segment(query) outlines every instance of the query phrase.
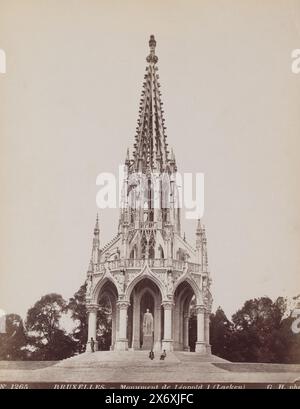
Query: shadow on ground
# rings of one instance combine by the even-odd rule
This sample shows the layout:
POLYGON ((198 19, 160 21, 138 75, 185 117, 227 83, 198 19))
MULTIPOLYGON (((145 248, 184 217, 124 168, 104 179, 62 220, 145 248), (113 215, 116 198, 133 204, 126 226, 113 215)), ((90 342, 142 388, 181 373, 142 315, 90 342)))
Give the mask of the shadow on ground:
POLYGON ((300 364, 281 364, 259 363, 213 363, 213 365, 221 369, 231 372, 243 373, 256 372, 260 372, 279 373, 286 372, 293 373, 291 372, 300 373, 300 364))

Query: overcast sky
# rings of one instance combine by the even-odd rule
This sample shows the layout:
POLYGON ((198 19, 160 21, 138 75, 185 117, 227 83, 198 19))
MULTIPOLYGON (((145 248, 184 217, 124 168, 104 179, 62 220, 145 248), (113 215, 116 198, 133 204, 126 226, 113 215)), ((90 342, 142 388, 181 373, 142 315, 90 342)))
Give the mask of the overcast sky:
MULTIPOLYGON (((220 304, 229 316, 249 298, 263 296, 296 295, 300 293, 300 201, 299 186, 300 164, 300 75, 291 73, 291 50, 300 47, 300 0, 240 1, 160 1, 56 0, 34 1, 0 0, 0 48, 5 50, 7 58, 7 74, 0 74, 0 180, 1 184, 0 223, 0 309, 25 315, 28 308, 44 294, 55 291, 69 298, 85 280, 96 213, 96 177, 101 172, 115 172, 124 159, 127 148, 133 145, 141 89, 146 63, 149 35, 156 34, 156 49, 169 144, 174 148, 180 172, 205 172, 205 212, 203 220, 207 229, 209 262, 213 283, 214 310, 220 304)), ((102 210, 100 214, 101 241, 102 246, 117 233, 118 210, 102 210)), ((195 242, 195 222, 183 220, 183 229, 191 243, 195 242)))

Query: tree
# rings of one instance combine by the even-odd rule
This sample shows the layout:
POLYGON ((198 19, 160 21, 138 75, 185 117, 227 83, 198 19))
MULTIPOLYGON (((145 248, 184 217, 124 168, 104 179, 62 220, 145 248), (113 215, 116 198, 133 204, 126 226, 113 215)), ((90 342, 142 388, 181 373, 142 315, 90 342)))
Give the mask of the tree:
POLYGON ((233 352, 233 359, 238 361, 259 362, 277 362, 280 355, 284 354, 284 337, 282 333, 282 321, 286 307, 285 300, 280 297, 274 303, 269 297, 263 297, 257 299, 249 300, 245 302, 244 306, 233 315, 232 319, 234 326, 234 335, 232 339, 231 348, 233 352))
POLYGON ((86 284, 83 284, 75 294, 71 299, 70 297, 67 308, 71 313, 71 317, 77 324, 76 328, 73 331, 73 337, 76 342, 76 352, 80 353, 84 352, 86 347, 88 332, 87 312, 86 305, 86 284))
POLYGON ((228 360, 239 362, 261 362, 284 363, 300 363, 300 334, 296 334, 291 330, 293 319, 288 307, 287 299, 280 297, 274 302, 269 297, 263 297, 246 301, 242 308, 235 313, 232 317, 232 322, 228 320, 226 316, 219 306, 215 314, 211 314, 210 331, 210 342, 212 345, 212 353, 228 360))
POLYGON ((24 359, 25 355, 24 349, 26 345, 26 336, 24 328, 23 322, 20 316, 16 314, 9 314, 2 317, 1 318, 4 324, 4 332, 0 334, 0 359, 5 360, 20 360, 24 359))
POLYGON ((233 334, 233 325, 228 319, 221 307, 218 307, 215 314, 211 314, 210 321, 210 342, 212 346, 212 353, 225 359, 231 359, 232 355, 232 350, 231 346, 233 334))
MULTIPOLYGON (((72 335, 77 344, 76 350, 79 354, 85 352, 88 335, 88 318, 86 304, 86 284, 83 284, 69 301, 67 308, 71 313, 71 317, 77 324, 72 335)), ((111 344, 111 305, 105 297, 99 304, 99 308, 97 312, 97 321, 96 326, 97 330, 96 335, 96 339, 98 342, 98 346, 100 350, 108 350, 111 344)))
POLYGON ((34 344, 39 347, 37 349, 31 357, 36 360, 60 360, 65 359, 74 355, 76 351, 76 342, 72 338, 72 337, 67 334, 62 329, 56 328, 53 332, 52 337, 50 342, 44 345, 41 343, 34 344))
POLYGON ((97 312, 97 334, 96 338, 98 342, 98 346, 99 350, 109 350, 111 345, 112 327, 112 309, 110 303, 106 298, 99 303, 99 309, 97 312))
POLYGON ((62 296, 57 294, 49 294, 44 296, 28 311, 27 316, 26 324, 28 332, 31 333, 30 339, 36 350, 33 356, 35 359, 52 360, 62 359, 73 355, 75 351, 75 341, 60 328, 60 319, 66 308, 66 303, 62 296))

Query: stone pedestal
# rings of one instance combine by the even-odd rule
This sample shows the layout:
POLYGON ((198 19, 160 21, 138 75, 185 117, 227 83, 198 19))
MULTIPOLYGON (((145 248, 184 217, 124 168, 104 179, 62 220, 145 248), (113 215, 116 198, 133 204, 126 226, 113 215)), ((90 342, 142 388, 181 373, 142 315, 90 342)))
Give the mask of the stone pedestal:
POLYGON ((207 344, 209 345, 206 345, 206 353, 207 355, 211 355, 211 345, 207 344))
POLYGON ((154 344, 153 351, 158 351, 159 353, 162 349, 162 346, 161 341, 155 341, 154 344))
POLYGON ((197 321, 197 340, 195 350, 195 352, 205 355, 206 355, 206 344, 205 340, 204 319, 204 312, 205 310, 203 305, 197 305, 196 307, 197 321))
POLYGON ((127 328, 127 310, 130 302, 120 301, 117 304, 117 305, 119 312, 119 318, 118 322, 119 326, 118 336, 115 345, 115 349, 118 351, 127 351, 128 349, 127 328))
POLYGON ((128 349, 128 340, 126 339, 118 339, 116 342, 115 346, 115 350, 120 351, 127 351, 128 349))
POLYGON ((164 338, 162 341, 162 350, 171 351, 173 351, 172 327, 172 314, 173 302, 169 301, 167 301, 162 303, 164 310, 164 338))
POLYGON ((170 352, 173 351, 173 341, 171 338, 170 340, 164 339, 162 342, 162 351, 165 350, 170 352))
POLYGON ((143 341, 142 350, 149 350, 149 351, 153 349, 153 335, 143 335, 143 341))
POLYGON ((199 353, 203 355, 206 355, 207 354, 207 350, 205 342, 196 342, 195 352, 199 353))

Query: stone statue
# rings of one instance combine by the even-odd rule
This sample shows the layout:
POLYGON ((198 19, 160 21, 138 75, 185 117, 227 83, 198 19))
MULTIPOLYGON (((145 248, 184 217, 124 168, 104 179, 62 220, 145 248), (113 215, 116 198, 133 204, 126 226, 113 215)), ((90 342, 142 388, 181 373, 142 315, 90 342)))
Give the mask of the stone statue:
POLYGON ((92 292, 93 278, 91 274, 87 280, 86 294, 89 298, 91 296, 92 292))
POLYGON ((151 312, 147 309, 145 314, 144 312, 143 325, 143 334, 146 335, 152 335, 153 331, 153 316, 151 312))
POLYGON ((125 289, 125 271, 121 271, 120 274, 116 275, 115 277, 119 287, 119 289, 121 293, 124 293, 125 289))

